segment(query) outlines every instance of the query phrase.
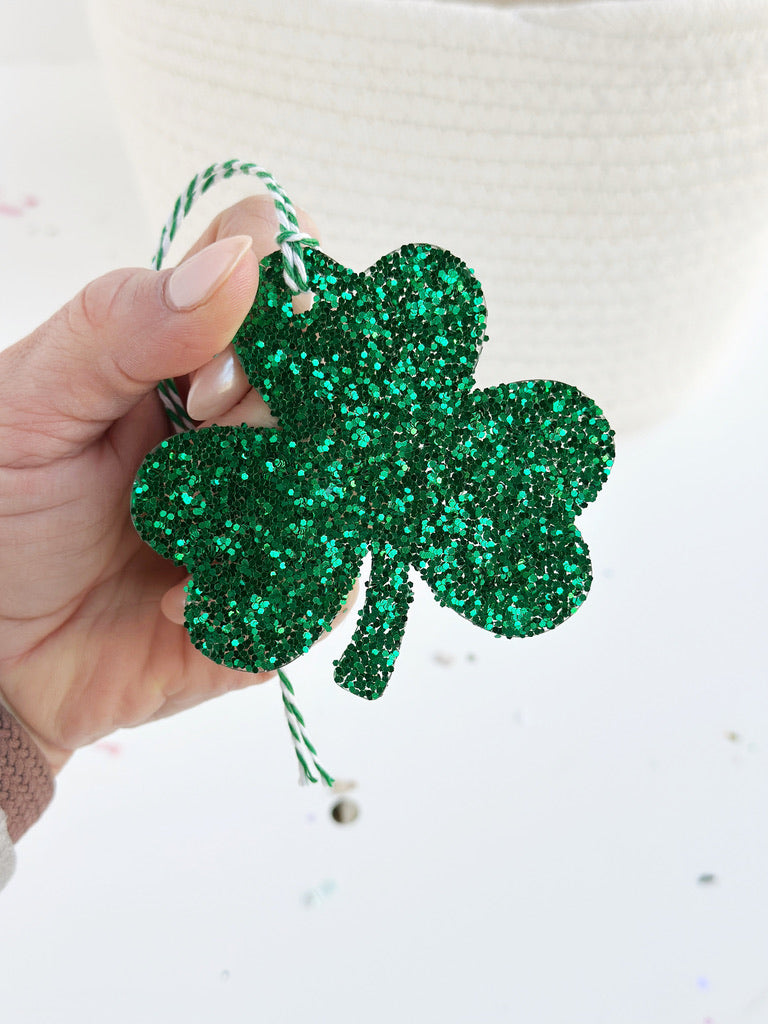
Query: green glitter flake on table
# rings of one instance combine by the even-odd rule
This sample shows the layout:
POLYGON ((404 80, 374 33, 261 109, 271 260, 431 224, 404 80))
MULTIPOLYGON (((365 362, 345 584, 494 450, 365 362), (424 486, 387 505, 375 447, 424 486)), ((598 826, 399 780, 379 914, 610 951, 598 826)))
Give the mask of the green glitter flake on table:
POLYGON ((193 644, 218 663, 250 671, 272 670, 300 656, 330 627, 370 551, 373 567, 355 634, 335 667, 338 684, 371 700, 383 693, 397 657, 412 596, 409 567, 417 568, 440 603, 500 636, 527 637, 559 625, 584 601, 592 580, 588 549, 573 521, 598 492, 613 463, 613 433, 597 406, 572 386, 540 379, 473 391, 473 373, 485 336, 486 313, 480 287, 471 270, 452 254, 429 245, 406 245, 358 275, 313 248, 303 252, 314 301, 308 312, 294 315, 278 252, 261 262, 259 294, 233 342, 248 378, 279 419, 279 429, 219 426, 166 439, 143 463, 133 489, 133 517, 140 536, 160 554, 185 565, 191 574, 185 618, 193 644))

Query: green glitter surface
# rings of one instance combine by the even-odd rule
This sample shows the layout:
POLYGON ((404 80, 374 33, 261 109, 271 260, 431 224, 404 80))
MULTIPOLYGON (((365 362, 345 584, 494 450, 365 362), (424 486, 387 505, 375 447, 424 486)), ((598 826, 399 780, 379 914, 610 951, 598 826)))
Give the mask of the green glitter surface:
POLYGON ((258 297, 233 342, 246 373, 279 420, 279 429, 216 427, 167 439, 143 462, 133 489, 133 516, 139 535, 162 555, 185 565, 191 574, 185 619, 194 645, 217 662, 249 671, 274 669, 300 656, 330 626, 355 580, 367 550, 372 554, 372 569, 354 637, 335 666, 337 683, 370 700, 383 693, 399 650, 412 593, 408 567, 419 570, 439 602, 502 637, 527 637, 557 626, 582 603, 592 582, 588 549, 572 520, 597 495, 613 461, 613 432, 593 402, 571 386, 541 379, 473 391, 473 372, 485 335, 485 308, 479 283, 460 259, 429 245, 406 245, 358 275, 313 248, 303 254, 315 299, 309 312, 294 315, 278 252, 262 261, 258 297))

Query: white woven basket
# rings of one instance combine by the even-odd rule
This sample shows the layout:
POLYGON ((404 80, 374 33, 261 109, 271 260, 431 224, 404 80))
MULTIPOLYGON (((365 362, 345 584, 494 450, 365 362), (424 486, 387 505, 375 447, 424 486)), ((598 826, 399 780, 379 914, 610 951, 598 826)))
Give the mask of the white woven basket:
MULTIPOLYGON (((255 160, 272 171, 298 205, 310 211, 320 226, 326 252, 358 270, 406 241, 428 241, 448 247, 476 269, 488 301, 490 341, 480 360, 478 383, 546 376, 575 383, 597 400, 620 429, 653 422, 680 401, 729 346, 764 277, 768 253, 768 7, 766 0, 610 0, 517 6, 406 0, 114 0, 92 0, 92 22, 153 222, 162 225, 173 199, 196 171, 229 157, 255 160)), ((215 210, 255 187, 246 180, 212 196, 192 218, 188 240, 215 210)))

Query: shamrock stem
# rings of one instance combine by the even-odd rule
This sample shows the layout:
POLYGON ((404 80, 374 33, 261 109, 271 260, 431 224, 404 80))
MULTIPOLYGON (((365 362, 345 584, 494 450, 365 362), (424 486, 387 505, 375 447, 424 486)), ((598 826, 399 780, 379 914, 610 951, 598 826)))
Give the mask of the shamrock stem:
POLYGON ((371 543, 372 563, 370 576, 367 584, 365 605, 359 614, 358 623, 350 643, 339 660, 335 662, 335 681, 341 686, 360 696, 373 700, 382 694, 389 680, 402 641, 409 605, 413 599, 412 586, 408 577, 408 564, 390 543, 375 541, 371 543))

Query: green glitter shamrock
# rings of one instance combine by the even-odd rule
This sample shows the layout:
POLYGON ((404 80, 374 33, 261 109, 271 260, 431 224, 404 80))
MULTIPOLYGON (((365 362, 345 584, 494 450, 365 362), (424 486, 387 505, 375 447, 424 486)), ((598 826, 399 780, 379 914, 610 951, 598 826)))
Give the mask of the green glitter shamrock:
POLYGON ((279 420, 279 428, 215 427, 166 439, 143 463, 134 486, 133 515, 139 533, 158 553, 184 564, 193 575, 187 589, 186 622, 193 644, 217 662, 250 671, 274 669, 300 656, 330 626, 357 577, 366 551, 373 556, 365 600, 353 638, 336 665, 336 682, 369 700, 383 693, 399 651, 412 592, 408 567, 416 567, 440 602, 488 630, 507 637, 532 636, 562 623, 584 600, 592 580, 588 550, 572 520, 597 494, 613 462, 613 433, 597 407, 574 387, 540 379, 473 391, 473 372, 485 335, 486 312, 480 287, 471 270, 452 254, 430 245, 410 244, 384 257, 360 275, 307 247, 304 256, 314 301, 307 313, 295 314, 283 278, 279 252, 262 261, 257 299, 233 342, 246 373, 279 420))

